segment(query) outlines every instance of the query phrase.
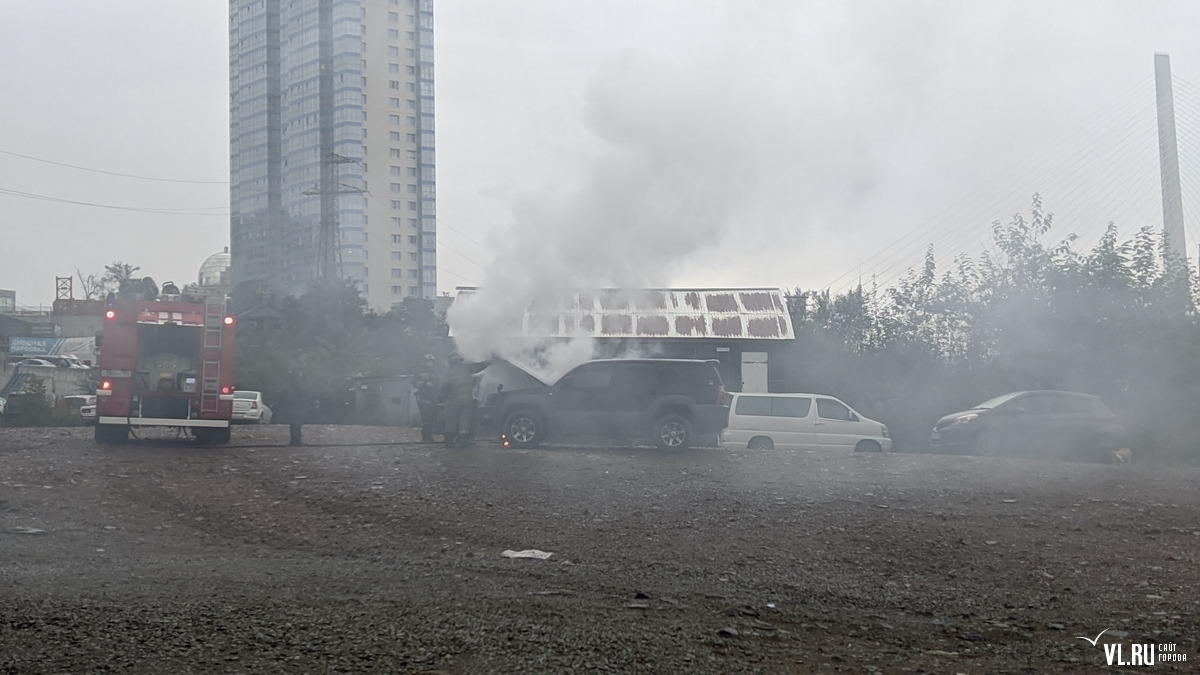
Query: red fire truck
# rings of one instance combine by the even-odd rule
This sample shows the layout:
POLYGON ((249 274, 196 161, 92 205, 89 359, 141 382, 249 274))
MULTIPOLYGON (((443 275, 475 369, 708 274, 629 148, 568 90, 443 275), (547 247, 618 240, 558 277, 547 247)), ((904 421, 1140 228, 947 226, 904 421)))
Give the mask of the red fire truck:
POLYGON ((233 402, 234 362, 234 320, 229 312, 227 298, 210 298, 200 301, 176 295, 164 295, 155 300, 109 299, 103 330, 97 337, 99 349, 99 370, 95 438, 98 443, 119 443, 127 440, 131 427, 170 427, 186 429, 201 442, 229 442, 233 402))

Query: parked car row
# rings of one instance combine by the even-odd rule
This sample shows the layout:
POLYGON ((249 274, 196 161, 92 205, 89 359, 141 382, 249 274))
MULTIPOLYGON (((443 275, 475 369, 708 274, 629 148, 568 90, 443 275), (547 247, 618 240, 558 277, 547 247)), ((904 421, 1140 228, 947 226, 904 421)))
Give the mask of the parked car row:
MULTIPOLYGON (((719 444, 725 448, 810 450, 823 449, 886 452, 894 447, 887 425, 869 418, 834 396, 802 393, 726 393, 714 361, 655 359, 592 360, 575 368, 553 384, 506 392, 501 390, 487 397, 480 411, 482 428, 498 430, 505 445, 530 448, 550 439, 594 436, 647 439, 664 450, 685 450, 701 436, 718 434, 719 444)), ((1100 459, 1125 446, 1125 435, 1117 416, 1096 396, 1063 391, 1032 391, 1011 393, 939 419, 930 436, 934 450, 994 455, 1100 459)))

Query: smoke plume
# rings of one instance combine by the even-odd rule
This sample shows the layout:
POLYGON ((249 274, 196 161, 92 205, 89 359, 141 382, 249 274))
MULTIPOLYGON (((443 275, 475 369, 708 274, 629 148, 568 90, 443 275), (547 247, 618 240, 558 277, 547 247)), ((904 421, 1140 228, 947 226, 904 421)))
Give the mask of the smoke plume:
POLYGON ((757 173, 750 159, 757 150, 736 132, 741 127, 723 84, 689 77, 687 71, 628 57, 608 65, 593 78, 587 93, 583 123, 600 145, 579 187, 521 195, 513 201, 514 224, 497 242, 496 256, 485 271, 479 292, 455 302, 447 316, 458 346, 466 358, 479 359, 494 355, 538 369, 550 381, 593 354, 588 338, 550 346, 517 338, 524 313, 531 309, 559 307, 581 289, 665 286, 694 253, 717 242, 725 232, 736 202, 757 173))

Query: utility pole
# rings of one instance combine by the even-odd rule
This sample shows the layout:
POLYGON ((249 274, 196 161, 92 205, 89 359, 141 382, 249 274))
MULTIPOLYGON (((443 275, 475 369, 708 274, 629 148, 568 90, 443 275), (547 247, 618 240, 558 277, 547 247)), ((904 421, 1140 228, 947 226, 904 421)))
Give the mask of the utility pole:
POLYGON ((1183 215, 1171 72, 1169 54, 1155 53, 1155 75, 1163 218, 1164 224, 1164 238, 1169 259, 1163 262, 1178 271, 1187 271, 1186 242, 1183 215))
POLYGON ((318 277, 327 280, 341 278, 341 245, 339 219, 339 195, 344 194, 362 194, 364 189, 340 182, 340 165, 350 163, 361 163, 357 160, 333 153, 329 153, 322 158, 320 184, 303 192, 304 195, 320 195, 320 224, 317 245, 318 277))

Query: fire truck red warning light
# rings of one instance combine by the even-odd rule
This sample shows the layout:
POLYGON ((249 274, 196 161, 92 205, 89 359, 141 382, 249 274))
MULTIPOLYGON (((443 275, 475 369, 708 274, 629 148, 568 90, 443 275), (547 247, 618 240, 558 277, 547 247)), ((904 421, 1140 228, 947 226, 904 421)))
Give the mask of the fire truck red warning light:
POLYGON ((116 313, 115 311, 110 309, 106 311, 105 315, 106 319, 110 320, 115 318, 116 317, 116 313))
POLYGON ((224 319, 224 324, 227 325, 232 325, 234 322, 234 317, 230 316, 226 316, 224 319))

